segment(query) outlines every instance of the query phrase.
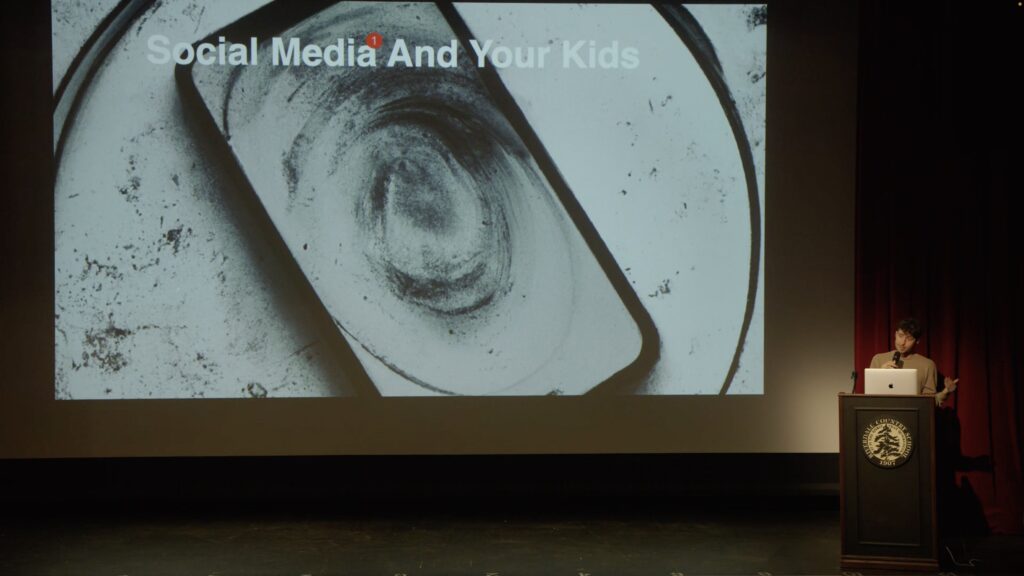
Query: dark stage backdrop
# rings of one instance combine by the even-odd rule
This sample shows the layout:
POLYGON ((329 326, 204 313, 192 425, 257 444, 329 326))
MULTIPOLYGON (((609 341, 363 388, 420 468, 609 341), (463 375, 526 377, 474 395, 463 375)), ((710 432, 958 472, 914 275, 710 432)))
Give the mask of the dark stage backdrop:
POLYGON ((896 3, 871 0, 862 3, 857 201, 855 358, 860 369, 869 365, 872 354, 891 349, 894 324, 907 315, 918 318, 926 327, 919 351, 936 362, 940 374, 960 377, 959 389, 945 409, 948 454, 956 522, 971 523, 962 509, 980 502, 989 527, 997 531, 1021 532, 1024 507, 1021 430, 1024 399, 1022 392, 1024 261, 1020 253, 1020 195, 1024 188, 1020 167, 1022 123, 1019 88, 1014 87, 1024 52, 1024 10, 1014 2, 986 2, 896 3))

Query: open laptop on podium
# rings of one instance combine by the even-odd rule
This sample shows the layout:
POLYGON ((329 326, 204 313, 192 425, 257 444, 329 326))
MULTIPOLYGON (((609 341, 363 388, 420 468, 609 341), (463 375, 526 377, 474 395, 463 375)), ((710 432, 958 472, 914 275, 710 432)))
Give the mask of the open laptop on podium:
POLYGON ((918 395, 917 370, 912 368, 895 369, 891 368, 872 369, 872 368, 865 369, 865 384, 864 393, 868 395, 918 395))

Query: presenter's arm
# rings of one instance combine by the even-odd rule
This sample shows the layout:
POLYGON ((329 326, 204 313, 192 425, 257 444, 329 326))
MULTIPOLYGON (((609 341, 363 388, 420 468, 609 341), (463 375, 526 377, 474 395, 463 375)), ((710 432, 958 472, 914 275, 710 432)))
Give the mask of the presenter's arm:
POLYGON ((923 387, 921 393, 924 395, 935 395, 937 390, 937 378, 936 373, 937 369, 933 361, 928 360, 926 363, 923 387))
POLYGON ((935 400, 936 406, 941 406, 948 396, 957 389, 958 378, 955 379, 948 376, 944 377, 944 388, 942 391, 935 394, 935 400))

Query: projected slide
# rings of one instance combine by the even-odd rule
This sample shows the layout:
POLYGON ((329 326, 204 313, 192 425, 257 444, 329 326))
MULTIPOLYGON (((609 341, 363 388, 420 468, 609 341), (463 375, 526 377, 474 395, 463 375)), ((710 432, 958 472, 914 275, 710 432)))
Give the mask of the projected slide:
POLYGON ((765 115, 767 8, 763 5, 567 4, 202 1, 53 1, 55 261, 55 397, 70 399, 476 396, 762 394, 765 115))

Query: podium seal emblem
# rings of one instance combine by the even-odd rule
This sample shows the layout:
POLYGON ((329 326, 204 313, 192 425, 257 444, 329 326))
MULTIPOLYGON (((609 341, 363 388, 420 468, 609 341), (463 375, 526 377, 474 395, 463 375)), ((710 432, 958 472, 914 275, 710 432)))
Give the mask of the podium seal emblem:
POLYGON ((877 466, 884 468, 894 468, 906 463, 913 449, 913 439, 909 430, 901 421, 891 418, 879 418, 870 424, 865 430, 862 436, 862 447, 868 460, 877 466))

